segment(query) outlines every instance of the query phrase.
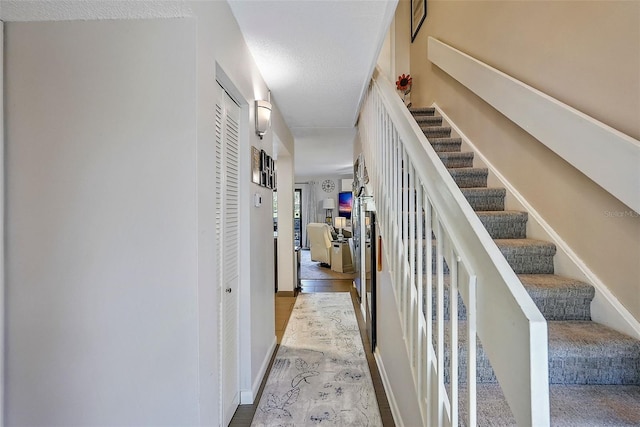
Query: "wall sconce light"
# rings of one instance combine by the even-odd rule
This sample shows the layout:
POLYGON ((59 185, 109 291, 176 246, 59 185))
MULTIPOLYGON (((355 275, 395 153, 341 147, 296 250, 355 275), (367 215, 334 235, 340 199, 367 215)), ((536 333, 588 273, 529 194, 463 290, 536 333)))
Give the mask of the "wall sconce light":
POLYGON ((334 226, 339 229, 339 232, 337 236, 337 240, 341 242, 344 240, 344 236, 342 233, 342 229, 347 226, 346 225, 346 218, 344 217, 338 217, 334 218, 334 226))
POLYGON ((270 122, 272 105, 269 101, 255 100, 255 130, 257 135, 262 139, 266 132, 270 126, 270 122))

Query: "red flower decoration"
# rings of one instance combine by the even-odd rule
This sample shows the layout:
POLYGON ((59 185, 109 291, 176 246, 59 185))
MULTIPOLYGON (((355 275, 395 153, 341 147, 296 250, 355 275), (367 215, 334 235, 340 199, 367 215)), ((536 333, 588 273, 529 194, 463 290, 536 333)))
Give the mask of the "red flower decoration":
POLYGON ((401 90, 402 91, 407 90, 412 83, 412 79, 410 75, 401 74, 403 75, 399 76, 398 75, 398 80, 396 82, 397 90, 401 90))

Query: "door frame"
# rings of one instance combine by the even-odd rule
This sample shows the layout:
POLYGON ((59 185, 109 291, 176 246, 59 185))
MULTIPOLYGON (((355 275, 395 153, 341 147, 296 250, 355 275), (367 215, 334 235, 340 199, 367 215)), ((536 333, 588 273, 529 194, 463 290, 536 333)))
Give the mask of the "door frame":
MULTIPOLYGON (((248 168, 250 123, 249 118, 249 104, 228 75, 216 61, 214 84, 219 85, 240 108, 240 115, 238 144, 239 156, 239 192, 240 196, 239 205, 240 224, 248 224, 250 220, 249 214, 250 205, 243 196, 249 193, 248 180, 243 179, 248 168)), ((237 295, 238 302, 237 306, 238 382, 239 404, 247 403, 243 398, 246 389, 251 389, 251 350, 250 299, 250 272, 245 269, 240 268, 237 295)), ((239 226, 239 253, 250 255, 250 231, 245 227, 239 226)), ((218 308, 222 307, 224 289, 222 283, 218 283, 218 308)), ((224 416, 222 409, 222 395, 219 395, 220 416, 220 423, 224 416)), ((218 357, 222 358, 222 338, 220 335, 219 342, 218 357)), ((218 366, 222 367, 222 360, 218 360, 218 366)), ((216 96, 216 102, 220 101, 216 96)))

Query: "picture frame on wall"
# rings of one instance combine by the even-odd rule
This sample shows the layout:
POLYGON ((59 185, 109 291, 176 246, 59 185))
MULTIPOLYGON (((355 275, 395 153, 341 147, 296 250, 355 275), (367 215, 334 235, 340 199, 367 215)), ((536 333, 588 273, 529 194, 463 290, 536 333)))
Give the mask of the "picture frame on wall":
POLYGON ((272 189, 272 177, 271 166, 270 168, 271 160, 269 156, 267 164, 268 166, 266 170, 266 188, 272 189))
POLYGON ((261 153, 259 149, 253 146, 251 148, 251 179, 253 183, 260 185, 261 183, 261 153))
POLYGON ((252 182, 264 187, 271 189, 276 189, 276 181, 275 160, 263 150, 259 150, 252 146, 252 182))
POLYGON ((276 169, 276 161, 272 159, 272 170, 271 168, 272 176, 272 189, 275 190, 277 189, 277 183, 276 176, 277 178, 276 169))
POLYGON ((427 0, 411 0, 411 42, 413 43, 426 17, 427 13, 427 0))
POLYGON ((267 168, 267 159, 268 155, 267 155, 266 151, 262 150, 260 152, 260 170, 261 172, 265 172, 267 168))
POLYGON ((260 155, 260 177, 261 175, 260 185, 264 187, 267 187, 268 175, 268 157, 267 153, 263 150, 261 150, 260 155))
POLYGON ((275 179, 275 162, 273 158, 270 158, 270 182, 271 186, 268 188, 274 189, 276 188, 275 179))

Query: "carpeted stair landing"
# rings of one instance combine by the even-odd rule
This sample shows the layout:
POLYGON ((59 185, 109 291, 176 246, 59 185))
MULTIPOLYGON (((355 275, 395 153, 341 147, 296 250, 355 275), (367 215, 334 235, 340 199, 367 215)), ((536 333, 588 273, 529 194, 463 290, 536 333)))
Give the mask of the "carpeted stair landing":
MULTIPOLYGON (((487 188, 488 169, 473 167, 474 152, 462 152, 462 139, 451 136, 451 127, 435 114, 435 108, 414 108, 410 111, 433 147, 502 253, 548 322, 551 424, 555 426, 640 426, 640 341, 591 320, 590 307, 595 292, 591 285, 554 274, 555 245, 550 242, 526 238, 527 212, 505 210, 505 188, 487 188)), ((495 426, 516 425, 487 358, 478 340, 478 425, 495 426)), ((459 373, 462 379, 466 377, 466 327, 466 312, 462 300, 458 298, 460 344, 459 373)), ((445 291, 445 318, 449 312, 449 295, 445 291)), ((445 358, 445 367, 448 363, 448 353, 445 358)), ((464 411, 465 405, 459 407, 464 411)))

